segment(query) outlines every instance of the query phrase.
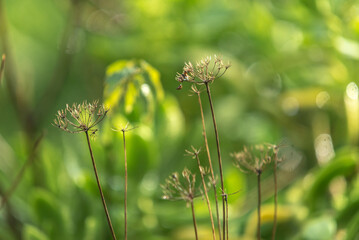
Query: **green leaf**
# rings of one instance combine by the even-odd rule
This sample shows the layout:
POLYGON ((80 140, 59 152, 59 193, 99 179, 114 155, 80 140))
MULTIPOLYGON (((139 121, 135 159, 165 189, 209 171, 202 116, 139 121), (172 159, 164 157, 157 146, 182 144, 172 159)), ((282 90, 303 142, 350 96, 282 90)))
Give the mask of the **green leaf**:
POLYGON ((38 220, 39 225, 48 233, 52 236, 52 239, 59 234, 63 235, 64 237, 66 233, 64 224, 65 222, 63 215, 63 210, 61 207, 60 203, 53 194, 45 190, 37 188, 33 190, 32 194, 32 205, 34 213, 38 220))
POLYGON ((359 225, 359 213, 356 213, 352 219, 349 223, 347 229, 347 233, 346 240, 357 240, 359 237, 358 227, 359 225))
POLYGON ((358 157, 356 152, 349 149, 338 153, 338 155, 327 165, 323 168, 318 171, 315 175, 315 179, 308 192, 306 197, 306 201, 309 206, 312 210, 318 206, 318 202, 326 195, 322 194, 328 189, 328 186, 331 180, 338 176, 347 176, 354 172, 357 165, 357 161, 358 157))
POLYGON ((145 70, 145 74, 144 74, 147 81, 152 83, 153 87, 156 89, 157 93, 157 98, 159 101, 163 99, 164 95, 164 93, 160 79, 160 75, 159 71, 154 68, 145 61, 143 60, 141 60, 141 67, 145 70))
POLYGON ((34 226, 26 224, 24 227, 23 232, 23 239, 26 240, 49 240, 49 239, 44 233, 34 226))
POLYGON ((338 214, 337 219, 338 225, 339 223, 342 227, 343 226, 347 225, 348 221, 353 218, 353 213, 357 211, 358 208, 359 210, 359 197, 355 199, 353 199, 346 205, 344 209, 342 209, 338 214))
POLYGON ((303 232, 302 233, 302 239, 309 240, 322 240, 333 239, 336 232, 336 224, 332 217, 321 217, 320 218, 314 219, 309 221, 304 228, 303 232))
POLYGON ((154 68, 144 60, 119 60, 107 67, 104 94, 104 103, 114 111, 120 111, 129 117, 131 121, 138 121, 143 118, 147 121, 151 122, 155 114, 156 107, 156 103, 162 101, 164 97, 164 93, 160 79, 160 72, 154 68), (117 108, 119 105, 120 109, 117 108))

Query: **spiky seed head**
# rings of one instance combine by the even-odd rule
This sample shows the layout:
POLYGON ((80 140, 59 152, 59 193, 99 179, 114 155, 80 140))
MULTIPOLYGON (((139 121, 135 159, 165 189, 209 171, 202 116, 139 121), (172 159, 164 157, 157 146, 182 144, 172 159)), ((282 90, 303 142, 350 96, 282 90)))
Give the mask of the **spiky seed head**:
POLYGON ((96 100, 91 103, 87 103, 87 101, 85 101, 81 104, 74 103, 71 107, 67 104, 65 109, 60 109, 57 113, 56 118, 52 124, 54 126, 60 128, 60 129, 70 133, 89 132, 93 137, 98 130, 94 127, 98 124, 104 119, 108 111, 109 110, 103 106, 105 105, 99 105, 99 101, 96 100))

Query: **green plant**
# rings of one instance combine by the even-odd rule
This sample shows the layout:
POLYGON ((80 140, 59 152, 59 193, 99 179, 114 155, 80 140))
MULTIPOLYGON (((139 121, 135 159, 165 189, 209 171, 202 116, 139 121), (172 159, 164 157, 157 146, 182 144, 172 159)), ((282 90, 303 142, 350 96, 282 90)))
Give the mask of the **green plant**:
POLYGON ((45 134, 43 131, 42 133, 36 140, 32 148, 31 153, 28 157, 26 161, 12 182, 11 186, 9 188, 4 194, 0 202, 0 211, 2 208, 7 202, 21 181, 23 177, 25 172, 29 167, 35 160, 36 154, 38 150, 40 144, 45 134))
POLYGON ((93 153, 90 140, 90 135, 94 137, 98 130, 95 126, 98 124, 104 119, 108 111, 103 105, 99 105, 98 101, 94 101, 93 103, 87 103, 86 101, 81 104, 75 104, 71 107, 67 104, 65 110, 59 110, 53 125, 58 128, 69 133, 79 133, 83 132, 85 133, 88 146, 96 180, 99 191, 107 220, 113 239, 116 240, 115 234, 105 200, 101 186, 93 153), (68 112, 72 118, 72 121, 68 117, 68 112))

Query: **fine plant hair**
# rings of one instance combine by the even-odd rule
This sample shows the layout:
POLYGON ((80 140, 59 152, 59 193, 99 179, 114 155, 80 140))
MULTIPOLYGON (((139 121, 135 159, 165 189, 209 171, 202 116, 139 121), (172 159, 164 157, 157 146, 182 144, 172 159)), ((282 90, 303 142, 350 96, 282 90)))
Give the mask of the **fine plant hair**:
POLYGON ((198 85, 204 85, 206 89, 207 94, 211 112, 214 131, 216 139, 216 143, 218 160, 220 176, 222 193, 222 200, 223 228, 223 240, 227 239, 226 238, 226 216, 225 193, 221 154, 218 131, 215 115, 211 93, 210 89, 210 85, 217 79, 224 75, 230 66, 230 64, 225 65, 220 57, 214 55, 214 59, 213 63, 211 57, 207 57, 198 62, 194 68, 193 64, 191 62, 185 63, 182 73, 177 73, 176 78, 180 85, 177 89, 182 89, 182 83, 187 82, 194 83, 198 85))
POLYGON ((261 175, 264 169, 264 166, 270 163, 271 159, 268 148, 263 145, 256 145, 249 147, 244 147, 243 151, 231 154, 234 158, 234 164, 237 168, 243 172, 248 173, 246 172, 251 172, 257 175, 257 188, 258 192, 257 221, 257 239, 260 240, 261 234, 261 175))
POLYGON ((125 231, 125 240, 127 240, 127 199, 128 181, 127 163, 127 159, 126 142, 126 135, 125 133, 134 129, 135 128, 129 128, 129 123, 127 123, 125 127, 120 127, 122 128, 118 130, 116 129, 111 129, 114 131, 121 131, 123 136, 123 141, 125 166, 125 184, 124 203, 124 213, 125 231))
POLYGON ((68 104, 64 110, 59 110, 54 121, 52 125, 59 128, 64 131, 71 133, 78 133, 83 132, 85 133, 88 146, 97 183, 102 202, 106 216, 109 227, 112 235, 113 240, 117 240, 115 234, 105 200, 99 179, 94 157, 90 141, 90 135, 94 137, 98 130, 95 126, 98 124, 104 119, 108 111, 103 105, 99 105, 98 99, 92 102, 94 103, 88 103, 85 101, 81 104, 73 104, 71 108, 68 104))
POLYGON ((192 146, 191 145, 192 151, 186 150, 185 150, 188 156, 191 156, 192 158, 197 160, 197 162, 199 170, 201 176, 202 184, 209 213, 210 217, 212 230, 213 238, 214 240, 216 239, 214 223, 213 216, 211 208, 210 201, 208 195, 207 187, 206 186, 206 182, 204 178, 208 171, 207 171, 201 166, 199 157, 200 149, 196 149, 192 146))
POLYGON ((195 211, 193 201, 196 196, 196 192, 200 190, 196 188, 195 184, 196 180, 195 174, 192 174, 191 171, 186 168, 182 172, 183 182, 179 178, 179 174, 176 172, 173 173, 165 180, 165 184, 161 185, 163 193, 163 199, 168 200, 184 200, 187 204, 187 208, 189 205, 191 206, 193 222, 195 235, 195 239, 198 240, 197 224, 196 222, 195 211))
POLYGON ((6 55, 4 54, 3 53, 0 67, 0 85, 1 83, 2 78, 2 74, 3 72, 5 67, 5 63, 6 55))
POLYGON ((23 177, 25 172, 31 165, 35 160, 37 151, 41 142, 42 141, 45 134, 43 131, 41 134, 36 140, 31 150, 31 152, 26 161, 21 168, 19 172, 16 176, 8 190, 4 193, 2 200, 1 198, 0 207, 0 211, 4 205, 5 206, 11 196, 21 181, 23 177))
POLYGON ((215 201, 216 209, 216 215, 218 228, 219 238, 221 240, 221 225, 219 217, 218 198, 217 196, 216 179, 213 168, 209 149, 207 136, 206 131, 204 116, 201 98, 200 93, 201 95, 201 90, 200 92, 194 84, 193 84, 191 88, 193 93, 197 95, 199 104, 202 122, 203 135, 206 149, 207 157, 208 159, 211 176, 211 182, 213 189, 215 201))

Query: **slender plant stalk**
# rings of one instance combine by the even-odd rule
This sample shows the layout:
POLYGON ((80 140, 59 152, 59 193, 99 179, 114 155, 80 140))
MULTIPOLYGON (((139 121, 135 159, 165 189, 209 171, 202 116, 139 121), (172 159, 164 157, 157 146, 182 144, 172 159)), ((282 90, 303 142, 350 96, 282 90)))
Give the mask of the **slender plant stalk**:
POLYGON ((196 221, 194 207, 193 200, 191 200, 191 206, 192 212, 193 222, 195 234, 195 239, 198 240, 197 226, 196 221))
POLYGON ((223 239, 226 239, 226 214, 225 200, 224 189, 224 181, 223 176, 222 163, 220 149, 219 139, 217 126, 215 116, 212 99, 211 96, 209 84, 208 82, 205 82, 205 84, 209 101, 210 106, 211 110, 213 124, 216 138, 216 142, 218 158, 219 167, 221 184, 222 194, 222 198, 223 216, 223 220, 222 218, 223 224, 223 239))
POLYGON ((93 155, 92 148, 90 142, 88 131, 85 131, 87 141, 93 166, 96 179, 100 194, 104 209, 109 227, 110 228, 113 240, 116 240, 116 238, 114 230, 112 226, 111 220, 109 214, 105 200, 98 175, 94 157, 93 155))
POLYGON ((259 173, 257 174, 258 184, 258 207, 257 214, 258 212, 257 221, 257 240, 260 240, 261 234, 261 185, 260 181, 261 177, 261 173, 259 173))
POLYGON ((5 57, 6 59, 5 54, 3 54, 2 57, 0 69, 0 84, 2 79, 2 75, 5 65, 5 57))
POLYGON ((209 164, 212 180, 212 184, 214 192, 214 196, 216 205, 216 213, 218 228, 219 236, 219 240, 221 240, 221 225, 219 217, 218 197, 217 196, 216 182, 212 164, 211 157, 209 149, 207 137, 203 110, 200 94, 200 93, 201 92, 197 91, 199 105, 200 107, 201 117, 202 121, 203 133, 206 149, 209 164))
POLYGON ((126 146, 125 129, 122 130, 123 135, 124 149, 125 167, 125 191, 124 208, 125 226, 125 240, 127 240, 127 184, 128 186, 127 179, 127 157, 126 146))
POLYGON ((199 169, 201 176, 202 183, 204 190, 205 196, 207 203, 209 213, 210 217, 212 230, 213 238, 215 240, 216 238, 215 234, 215 230, 213 216, 211 208, 210 201, 208 195, 208 193, 206 185, 204 178, 204 175, 202 170, 201 169, 200 160, 198 154, 196 154, 196 157, 199 169))
MULTIPOLYGON (((18 219, 18 214, 14 212, 10 204, 6 204, 5 206, 4 204, 4 211, 0 214, 2 214, 4 223, 5 223, 5 220, 9 228, 12 232, 14 237, 14 239, 19 240, 23 239, 23 231, 22 233, 23 226, 23 222, 20 222, 22 221, 18 219)), ((5 196, 5 192, 3 190, 1 186, 0 187, 0 195, 5 196)))
POLYGON ((229 223, 228 225, 229 221, 229 217, 228 206, 228 194, 225 194, 226 211, 226 239, 228 240, 229 230, 229 223))
POLYGON ((273 168, 274 176, 274 191, 275 189, 274 196, 274 218, 273 223, 272 236, 272 240, 276 239, 275 238, 276 231, 277 219, 277 206, 278 208, 277 201, 277 158, 275 155, 274 164, 274 170, 273 168))
POLYGON ((22 179, 27 168, 34 162, 37 150, 45 134, 44 135, 44 131, 37 139, 34 144, 30 154, 28 158, 24 164, 21 168, 19 172, 16 176, 10 187, 5 193, 0 203, 0 209, 6 204, 8 200, 16 189, 18 185, 22 179))

